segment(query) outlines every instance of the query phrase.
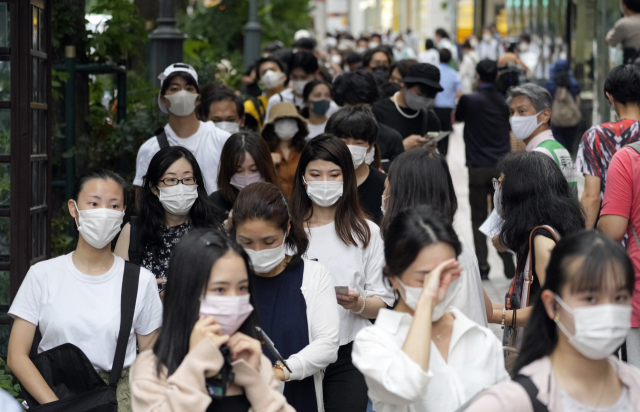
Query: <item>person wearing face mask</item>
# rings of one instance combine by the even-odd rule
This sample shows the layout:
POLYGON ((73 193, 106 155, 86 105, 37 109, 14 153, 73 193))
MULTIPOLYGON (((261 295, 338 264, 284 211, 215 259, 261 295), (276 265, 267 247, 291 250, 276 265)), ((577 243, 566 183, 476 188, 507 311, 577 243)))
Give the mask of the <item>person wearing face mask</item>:
POLYGON ((571 156, 566 148, 559 143, 553 136, 550 126, 552 98, 550 94, 544 87, 533 84, 526 84, 522 86, 510 89, 507 94, 507 103, 510 109, 510 123, 513 134, 516 139, 523 142, 527 145, 525 150, 529 152, 533 151, 540 152, 552 158, 562 171, 570 186, 572 194, 577 200, 577 181, 571 156))
POLYGON ((438 68, 432 65, 424 63, 419 63, 410 67, 407 74, 402 80, 402 89, 390 98, 380 100, 374 104, 372 110, 378 122, 382 123, 396 130, 401 134, 405 150, 423 146, 428 143, 427 133, 433 131, 440 131, 441 127, 439 119, 433 110, 434 99, 437 93, 443 90, 440 84, 440 72, 438 68))
POLYGON ((375 324, 360 331, 354 340, 353 363, 364 374, 374 411, 423 412, 429 411, 453 412, 482 389, 508 379, 504 364, 501 344, 491 330, 470 320, 452 304, 460 290, 460 274, 462 269, 456 260, 461 252, 461 245, 451 223, 427 205, 402 211, 394 218, 385 236, 384 252, 386 263, 383 274, 392 285, 396 295, 394 309, 381 308, 375 324))
POLYGON ((330 118, 327 124, 327 132, 339 138, 346 144, 350 151, 355 169, 358 189, 358 196, 363 212, 378 225, 382 219, 381 199, 384 188, 385 174, 367 164, 367 156, 374 151, 378 130, 378 125, 370 109, 360 106, 342 108, 330 118))
MULTIPOLYGON (((275 378, 284 382, 284 395, 297 412, 324 412, 322 381, 322 370, 337 360, 340 322, 333 283, 326 267, 305 257, 309 240, 301 224, 291 220, 287 201, 277 187, 268 183, 255 183, 246 187, 238 196, 232 217, 236 240, 245 249, 251 260, 255 274, 253 280, 256 308, 260 314, 263 328, 283 357, 291 371, 274 366, 275 378)), ((271 356, 272 364, 277 361, 271 356)))
POLYGON ((148 269, 154 274, 160 286, 166 281, 168 267, 173 248, 182 236, 194 227, 219 228, 222 221, 217 220, 214 207, 208 199, 207 194, 202 184, 203 175, 199 165, 193 154, 185 148, 177 146, 160 150, 151 160, 138 201, 141 216, 131 218, 131 222, 125 225, 118 239, 114 252, 119 257, 148 269))
POLYGON ((256 338, 257 317, 253 292, 253 276, 249 259, 245 251, 223 232, 205 229, 195 229, 185 236, 176 246, 169 270, 163 317, 164 323, 155 345, 150 350, 142 351, 131 369, 131 388, 133 409, 138 412, 155 412, 256 411, 267 410, 276 412, 295 411, 279 392, 269 359, 263 355, 260 342, 256 338))
POLYGON ((143 181, 152 158, 160 149, 170 146, 181 146, 191 151, 201 165, 204 179, 201 183, 209 194, 216 190, 217 173, 222 147, 230 133, 218 128, 211 122, 198 120, 196 111, 199 89, 197 72, 190 66, 183 63, 175 63, 166 68, 164 72, 158 76, 161 82, 161 87, 158 97, 158 105, 161 111, 169 115, 169 121, 167 125, 157 131, 155 136, 146 141, 140 148, 137 155, 135 177, 133 182, 137 195, 142 189, 143 181))
POLYGON ((127 183, 118 175, 108 170, 96 169, 85 173, 75 182, 72 198, 68 202, 69 213, 74 220, 78 231, 77 246, 74 252, 33 265, 27 274, 8 312, 14 321, 9 340, 7 363, 26 391, 41 405, 68 398, 82 377, 91 376, 92 381, 83 380, 87 387, 95 386, 98 375, 107 382, 117 382, 116 394, 119 412, 131 412, 131 395, 129 389, 129 367, 136 357, 136 345, 143 351, 153 346, 162 322, 162 307, 153 274, 143 268, 136 268, 111 252, 111 242, 120 231, 125 212, 127 183), (126 282, 125 277, 135 276, 139 271, 139 280, 129 288, 137 288, 130 330, 121 330, 121 299, 126 282), (47 352, 52 359, 61 359, 51 368, 38 369, 29 356, 32 345, 37 346, 37 354, 47 352), (77 353, 76 360, 85 355, 90 363, 88 371, 83 370, 84 363, 78 361, 72 369, 65 367, 74 362, 68 358, 77 353), (54 355, 65 344, 75 345, 58 356, 54 355), (127 349, 117 363, 116 347, 123 349, 127 349), (123 374, 110 378, 110 371, 121 369, 123 374), (39 341, 34 341, 37 328, 42 337, 39 341), (46 377, 53 378, 53 384, 46 377))
POLYGON ((219 190, 213 193, 209 198, 215 207, 215 214, 218 220, 222 222, 227 220, 240 191, 250 184, 257 182, 268 182, 280 188, 280 180, 276 171, 268 145, 259 134, 242 132, 232 135, 226 142, 222 152, 218 183, 219 190))
POLYGON ((217 128, 221 129, 231 134, 239 132, 244 126, 245 116, 243 100, 231 89, 221 84, 212 84, 203 88, 201 95, 201 103, 198 108, 199 116, 202 121, 213 121, 217 128))
POLYGON ((294 105, 290 103, 280 103, 275 105, 272 112, 272 116, 269 121, 262 130, 262 136, 266 141, 272 154, 273 161, 278 171, 282 186, 283 191, 288 198, 291 194, 294 175, 296 171, 302 150, 305 144, 305 138, 309 134, 308 125, 302 116, 300 116, 294 105))
POLYGON ((425 50, 419 53, 417 60, 421 63, 428 63, 437 66, 440 62, 439 52, 435 45, 434 41, 431 39, 426 39, 425 44, 425 50))
POLYGON ((406 59, 415 59, 416 55, 414 51, 410 46, 405 43, 403 36, 399 36, 395 39, 393 48, 394 60, 398 61, 406 59))
POLYGON ((313 139, 304 147, 296 173, 290 200, 292 221, 303 227, 309 236, 308 258, 317 261, 329 270, 334 286, 348 289, 346 293, 337 293, 337 301, 340 318, 340 333, 338 359, 326 368, 323 383, 324 404, 326 412, 365 412, 368 401, 366 386, 363 376, 352 364, 351 355, 354 338, 358 331, 371 324, 370 319, 375 319, 379 309, 393 304, 393 295, 384 283, 381 274, 384 263, 382 238, 378 226, 366 218, 360 206, 357 191, 357 182, 352 156, 348 147, 338 138, 329 134, 323 134, 313 139))
POLYGON ((327 114, 332 102, 332 94, 331 85, 321 80, 311 80, 305 87, 303 93, 303 97, 306 107, 301 111, 301 115, 306 119, 309 129, 309 133, 306 139, 308 141, 320 134, 324 133, 328 118, 327 114))
POLYGON ((569 411, 600 411, 623 412, 640 410, 640 370, 611 356, 623 343, 631 324, 631 301, 634 290, 634 279, 632 265, 622 246, 604 235, 594 231, 583 231, 564 238, 552 251, 547 271, 548 275, 541 293, 537 295, 515 372, 519 376, 513 381, 504 382, 479 395, 466 412, 490 411, 529 412, 546 410, 550 412, 569 411))
POLYGON ((244 102, 244 109, 247 116, 245 120, 246 127, 255 131, 260 131, 263 127, 269 100, 271 97, 282 92, 285 88, 287 77, 286 73, 287 69, 282 60, 273 55, 259 59, 255 64, 256 70, 256 80, 263 91, 261 95, 254 98, 250 98, 244 102))
POLYGON ((504 49, 499 42, 493 35, 490 27, 484 27, 482 37, 479 43, 475 49, 481 59, 487 59, 491 60, 496 61, 504 54, 504 49))
POLYGON ((458 60, 458 50, 456 44, 452 41, 448 32, 442 28, 438 28, 435 32, 435 42, 437 49, 441 49, 445 48, 449 50, 452 54, 453 68, 455 68, 458 60))

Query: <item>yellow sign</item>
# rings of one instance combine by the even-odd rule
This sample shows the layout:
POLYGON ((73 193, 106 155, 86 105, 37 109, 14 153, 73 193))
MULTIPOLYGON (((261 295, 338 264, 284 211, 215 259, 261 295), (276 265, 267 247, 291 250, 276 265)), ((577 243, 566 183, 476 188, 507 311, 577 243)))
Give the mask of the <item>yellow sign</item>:
POLYGON ((473 33, 474 25, 474 0, 459 0, 457 4, 457 42, 462 43, 473 33))

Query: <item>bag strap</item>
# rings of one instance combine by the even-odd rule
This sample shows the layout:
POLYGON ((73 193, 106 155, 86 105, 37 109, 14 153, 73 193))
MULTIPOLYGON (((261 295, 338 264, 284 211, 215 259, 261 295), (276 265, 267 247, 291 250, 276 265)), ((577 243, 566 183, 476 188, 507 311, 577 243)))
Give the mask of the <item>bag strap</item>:
POLYGON ((542 403, 537 397, 539 391, 535 385, 529 377, 524 375, 518 375, 512 379, 513 381, 519 384, 523 387, 530 399, 534 412, 549 412, 547 406, 542 403))
MULTIPOLYGON (((534 227, 530 233, 529 242, 529 254, 524 269, 529 278, 529 282, 528 286, 529 290, 527 295, 527 299, 526 306, 529 306, 530 290, 531 286, 533 282, 533 278, 531 264, 533 260, 534 254, 534 247, 533 240, 535 231, 539 229, 544 229, 551 233, 556 243, 559 241, 559 236, 551 226, 544 225, 534 227)), ((532 269, 535 270, 535 268, 532 269)))
POLYGON ((133 323, 140 273, 140 267, 130 262, 125 261, 121 297, 121 316, 120 327, 112 369, 109 376, 109 386, 116 387, 122 373, 127 349, 130 331, 133 323))
POLYGON ((170 146, 164 127, 162 127, 155 131, 156 138, 161 149, 165 148, 170 146))
POLYGON ((141 262, 140 239, 140 221, 138 216, 132 216, 130 222, 130 236, 128 252, 129 257, 129 261, 139 266, 141 262))
POLYGON ((640 141, 635 141, 635 142, 627 144, 625 147, 629 147, 636 151, 640 156, 640 141))

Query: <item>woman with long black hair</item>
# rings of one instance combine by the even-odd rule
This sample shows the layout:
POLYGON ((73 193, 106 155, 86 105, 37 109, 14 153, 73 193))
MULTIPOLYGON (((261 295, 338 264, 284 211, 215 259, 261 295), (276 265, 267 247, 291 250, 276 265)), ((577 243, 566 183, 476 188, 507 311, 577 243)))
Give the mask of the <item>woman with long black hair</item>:
MULTIPOLYGON (((304 257, 309 243, 307 236, 301 224, 291 219, 287 202, 280 190, 270 183, 256 183, 248 186, 239 193, 235 206, 232 219, 237 241, 245 250, 251 259, 256 277, 251 280, 254 286, 256 307, 261 316, 262 328, 272 340, 286 361, 288 369, 277 365, 273 368, 277 380, 284 381, 284 393, 289 403, 299 412, 324 412, 322 384, 323 370, 337 359, 340 321, 333 283, 325 266, 304 257)), ((267 354, 273 363, 278 360, 267 354)))
POLYGON ((340 139, 329 134, 323 134, 309 141, 302 152, 293 184, 293 191, 290 201, 292 219, 306 230, 309 236, 309 248, 307 254, 310 259, 316 259, 329 270, 336 290, 340 316, 340 332, 338 360, 327 367, 323 382, 325 411, 365 411, 367 406, 367 390, 363 375, 352 365, 351 356, 353 341, 358 331, 371 324, 370 319, 376 319, 378 310, 393 303, 393 294, 383 281, 381 269, 384 265, 383 244, 378 225, 365 218, 359 203, 354 165, 349 149, 340 139))
POLYGON ((245 251, 223 232, 205 229, 194 229, 184 236, 174 250, 169 267, 163 314, 163 327, 153 349, 143 352, 132 368, 131 379, 133 409, 138 412, 194 412, 217 411, 231 412, 252 410, 293 411, 277 388, 270 361, 262 354, 260 342, 255 338, 258 322, 253 294, 251 265, 245 251))
POLYGON ((524 412, 546 410, 550 412, 591 411, 623 412, 640 410, 640 370, 610 355, 621 346, 631 325, 631 300, 634 289, 634 271, 630 260, 622 246, 605 235, 592 231, 583 231, 563 238, 551 253, 546 280, 533 305, 520 356, 515 366, 516 379, 498 385, 479 396, 466 411, 471 412, 495 411, 524 412))
POLYGON ((189 150, 179 146, 172 146, 162 149, 156 153, 149 164, 138 202, 140 217, 132 217, 130 223, 124 226, 114 250, 116 255, 150 270, 161 284, 166 277, 171 251, 180 238, 193 227, 218 228, 220 223, 215 217, 214 208, 208 199, 201 170, 194 156, 189 150))

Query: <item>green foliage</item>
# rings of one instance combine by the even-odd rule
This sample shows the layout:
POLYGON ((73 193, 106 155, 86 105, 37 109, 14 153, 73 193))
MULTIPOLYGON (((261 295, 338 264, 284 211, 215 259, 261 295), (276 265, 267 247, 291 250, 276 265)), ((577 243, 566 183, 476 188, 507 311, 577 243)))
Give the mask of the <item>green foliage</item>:
POLYGON ((20 402, 22 402, 22 400, 18 398, 21 389, 19 384, 16 378, 14 377, 6 363, 1 357, 0 360, 0 388, 6 391, 20 402))
MULTIPOLYGON (((80 8, 76 5, 63 4, 58 2, 52 2, 52 25, 51 40, 53 49, 58 50, 65 46, 61 43, 68 39, 72 39, 85 45, 88 38, 84 24, 81 28, 77 23, 80 15, 82 16, 80 8)), ((86 20, 82 20, 86 23, 86 20)))
POLYGON ((51 248, 52 258, 70 253, 75 248, 75 240, 70 233, 70 224, 73 224, 69 215, 68 209, 66 203, 59 209, 53 211, 51 226, 52 234, 52 243, 51 248))

